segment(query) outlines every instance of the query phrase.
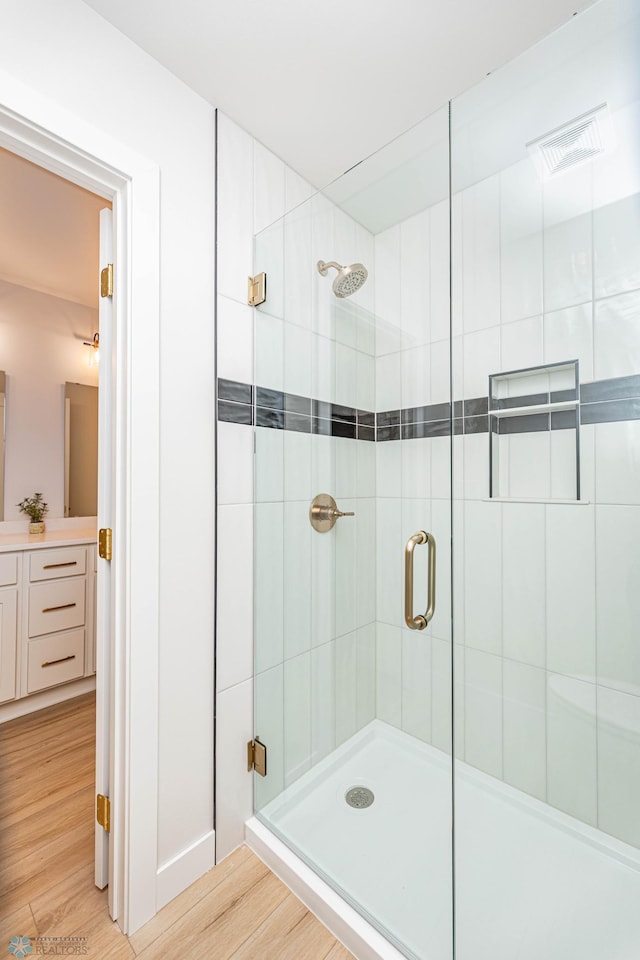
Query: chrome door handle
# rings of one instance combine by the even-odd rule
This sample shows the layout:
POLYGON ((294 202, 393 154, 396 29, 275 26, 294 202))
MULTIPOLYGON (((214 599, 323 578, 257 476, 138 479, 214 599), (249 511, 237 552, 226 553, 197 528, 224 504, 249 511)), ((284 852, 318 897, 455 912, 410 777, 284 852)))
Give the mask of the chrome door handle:
POLYGON ((436 543, 433 535, 424 531, 418 531, 408 539, 405 549, 405 623, 411 630, 424 630, 435 613, 436 553, 436 543), (415 547, 426 543, 428 547, 428 569, 427 576, 428 604, 424 614, 413 615, 413 609, 413 560, 415 547))

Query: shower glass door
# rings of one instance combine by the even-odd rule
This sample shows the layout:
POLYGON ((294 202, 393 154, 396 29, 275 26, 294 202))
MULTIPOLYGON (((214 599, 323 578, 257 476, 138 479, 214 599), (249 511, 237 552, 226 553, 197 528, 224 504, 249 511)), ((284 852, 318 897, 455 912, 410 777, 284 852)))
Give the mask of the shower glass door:
POLYGON ((297 207, 255 237, 254 273, 267 272, 267 299, 255 312, 255 734, 267 749, 267 777, 255 776, 255 811, 264 823, 408 957, 448 960, 452 957, 452 727, 450 545, 451 487, 448 110, 444 109, 297 207), (338 268, 362 263, 369 276, 353 295, 339 297, 346 273, 338 268), (316 508, 317 528, 310 522, 311 505, 318 495, 332 496, 340 517, 326 499, 316 508), (417 626, 433 600, 436 610, 426 629, 409 629, 405 620, 417 626), (336 262, 324 276, 318 269, 319 260, 336 262), (413 570, 406 571, 406 544, 410 542, 413 570), (414 602, 405 608, 407 576, 414 602), (436 591, 428 587, 428 555, 436 591))
POLYGON ((457 960, 626 960, 639 955, 640 933, 640 651, 638 636, 640 547, 640 7, 620 0, 603 0, 451 104, 453 396, 464 401, 462 431, 454 437, 454 641, 456 656, 455 801, 455 939, 457 960))

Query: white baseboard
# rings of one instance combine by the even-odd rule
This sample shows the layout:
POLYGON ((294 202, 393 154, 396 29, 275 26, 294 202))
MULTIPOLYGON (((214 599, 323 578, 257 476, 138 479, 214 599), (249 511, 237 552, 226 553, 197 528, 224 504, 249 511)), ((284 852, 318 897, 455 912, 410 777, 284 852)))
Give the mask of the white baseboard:
POLYGON ((0 724, 19 717, 90 692, 96 689, 96 677, 94 675, 55 687, 0 705, 0 724))
POLYGON ((212 830, 159 868, 157 872, 157 907, 158 911, 215 865, 215 832, 212 830))
POLYGON ((267 866, 277 875, 308 908, 347 948, 359 960, 406 960, 405 955, 400 952, 304 863, 282 842, 253 816, 245 825, 246 843, 267 866))

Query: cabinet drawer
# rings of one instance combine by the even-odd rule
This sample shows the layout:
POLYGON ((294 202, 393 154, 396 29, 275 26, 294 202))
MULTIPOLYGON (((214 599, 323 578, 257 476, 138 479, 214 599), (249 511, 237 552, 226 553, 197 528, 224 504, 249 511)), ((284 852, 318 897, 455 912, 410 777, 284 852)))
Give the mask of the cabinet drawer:
POLYGON ((83 546, 78 547, 62 548, 48 551, 40 550, 33 552, 30 557, 30 578, 31 582, 83 575, 86 571, 87 548, 83 546))
POLYGON ((18 558, 16 554, 0 554, 0 586, 8 586, 16 584, 17 582, 18 558))
POLYGON ((32 585, 29 590, 29 623, 28 636, 33 637, 84 625, 85 621, 85 592, 86 580, 82 578, 32 585))
POLYGON ((84 655, 85 631, 81 629, 40 638, 28 642, 27 693, 31 694, 41 689, 80 678, 84 675, 84 655))

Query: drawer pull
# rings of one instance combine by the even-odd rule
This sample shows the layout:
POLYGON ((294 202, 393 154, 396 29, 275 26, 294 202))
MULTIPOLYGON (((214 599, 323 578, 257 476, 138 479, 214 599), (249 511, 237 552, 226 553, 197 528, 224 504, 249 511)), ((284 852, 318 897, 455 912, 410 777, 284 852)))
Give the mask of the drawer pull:
POLYGON ((51 607, 45 608, 42 609, 42 613, 58 611, 58 610, 69 609, 77 606, 77 602, 69 603, 51 607))
POLYGON ((63 562, 47 564, 43 565, 43 570, 58 568, 68 567, 72 566, 77 565, 77 561, 71 561, 67 562, 63 562))
POLYGON ((69 655, 52 661, 46 661, 41 664, 41 667, 44 668, 48 667, 62 663, 72 660, 76 658, 75 654, 69 655))

